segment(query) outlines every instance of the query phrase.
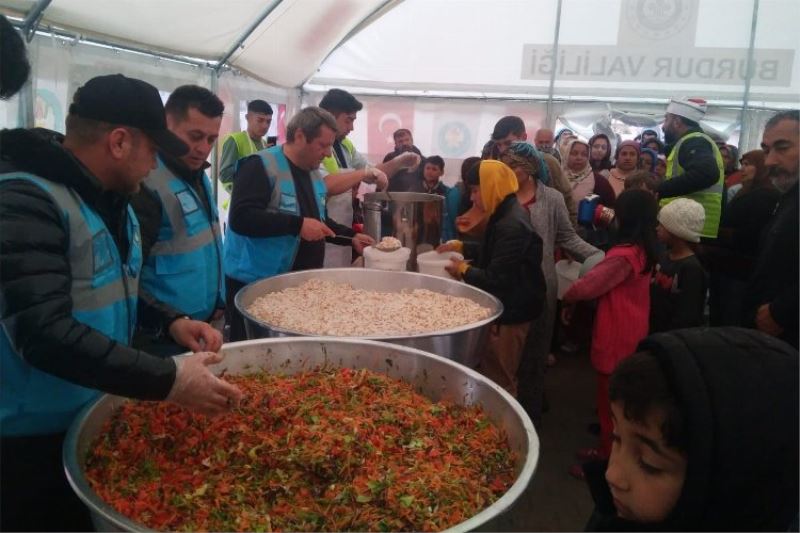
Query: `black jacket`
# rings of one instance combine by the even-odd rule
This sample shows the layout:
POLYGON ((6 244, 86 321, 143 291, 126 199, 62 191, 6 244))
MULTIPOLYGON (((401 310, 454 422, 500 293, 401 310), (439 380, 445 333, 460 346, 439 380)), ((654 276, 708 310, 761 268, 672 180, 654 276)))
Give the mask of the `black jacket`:
POLYGON ((490 293, 502 301, 504 310, 498 321, 501 325, 527 322, 537 318, 542 311, 546 288, 541 266, 542 256, 542 240, 532 227, 528 214, 518 201, 515 195, 511 194, 503 200, 489 219, 482 243, 465 243, 464 254, 466 258, 476 258, 464 276, 464 281, 490 293))
POLYGON ((780 338, 798 348, 798 292, 800 288, 798 281, 798 263, 800 259, 798 252, 798 185, 796 184, 781 197, 772 217, 768 223, 761 238, 761 247, 749 285, 745 299, 745 325, 754 325, 757 308, 766 303, 770 305, 770 312, 775 321, 783 327, 784 331, 780 338))
POLYGON ((786 343, 756 331, 731 327, 726 328, 694 328, 653 335, 642 341, 638 348, 652 353, 659 362, 684 417, 687 460, 686 478, 676 506, 663 523, 646 525, 627 522, 616 517, 602 465, 584 468, 597 506, 586 530, 602 531, 642 529, 676 531, 786 531, 798 517, 798 352, 786 343))
MULTIPOLYGON (((0 182, 0 300, 2 304, 2 319, 13 342, 28 363, 41 370, 86 387, 126 396, 156 400, 165 398, 173 385, 176 370, 174 363, 127 347, 73 318, 72 313, 70 264, 66 255, 69 240, 60 210, 38 186, 19 180, 0 182)), ((0 131, 0 146, 2 150, 1 173, 22 170, 70 187, 102 217, 119 250, 127 250, 126 222, 128 198, 102 189, 99 182, 72 154, 56 143, 28 130, 17 129, 0 131)), ((166 324, 175 318, 165 313, 163 319, 166 324)))
MULTIPOLYGON (((719 167, 715 158, 711 142, 704 138, 692 138, 682 143, 677 157, 680 166, 684 169, 684 173, 664 181, 659 185, 658 194, 660 198, 667 198, 683 196, 708 188, 717 183, 719 179, 719 167)), ((701 130, 689 130, 686 134, 695 133, 701 130)))

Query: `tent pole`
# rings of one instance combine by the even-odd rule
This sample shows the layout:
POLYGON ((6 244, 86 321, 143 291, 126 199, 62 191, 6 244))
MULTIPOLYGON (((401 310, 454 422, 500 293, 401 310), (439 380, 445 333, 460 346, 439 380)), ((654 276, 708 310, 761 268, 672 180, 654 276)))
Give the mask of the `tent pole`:
MULTIPOLYGON (((219 163, 218 152, 219 146, 215 146, 211 153, 212 158, 211 163, 213 191, 213 196, 215 203, 218 202, 219 174, 219 163)), ((219 74, 216 69, 212 69, 211 74, 211 92, 217 95, 219 87, 219 74)), ((218 138, 216 145, 218 145, 220 141, 218 138)))
POLYGON ((740 133, 738 145, 737 147, 741 154, 741 148, 743 144, 743 139, 749 139, 749 127, 748 112, 749 103, 751 82, 754 68, 754 46, 756 34, 759 5, 759 0, 754 0, 752 18, 748 59, 747 64, 744 94, 743 95, 743 103, 740 116, 740 133))
POLYGON ((30 43, 40 20, 43 16, 44 12, 50 4, 52 0, 38 0, 34 7, 27 13, 23 22, 22 21, 23 31, 23 35, 28 43, 30 43))
POLYGON ((219 71, 233 55, 236 52, 258 27, 274 10, 280 4, 282 0, 273 0, 271 4, 249 25, 237 40, 225 53, 218 62, 215 68, 215 70, 219 71))
POLYGON ((554 128, 553 106, 554 86, 556 74, 557 61, 557 57, 562 9, 562 0, 558 0, 553 48, 552 54, 551 69, 547 106, 546 127, 550 128, 554 128))

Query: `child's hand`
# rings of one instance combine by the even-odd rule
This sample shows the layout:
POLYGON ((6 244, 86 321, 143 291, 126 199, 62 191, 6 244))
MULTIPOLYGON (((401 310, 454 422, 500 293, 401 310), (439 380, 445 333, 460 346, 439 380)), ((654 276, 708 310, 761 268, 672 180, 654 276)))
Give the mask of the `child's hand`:
POLYGON ((561 321, 564 326, 569 325, 572 319, 574 312, 574 304, 564 304, 561 311, 561 321))

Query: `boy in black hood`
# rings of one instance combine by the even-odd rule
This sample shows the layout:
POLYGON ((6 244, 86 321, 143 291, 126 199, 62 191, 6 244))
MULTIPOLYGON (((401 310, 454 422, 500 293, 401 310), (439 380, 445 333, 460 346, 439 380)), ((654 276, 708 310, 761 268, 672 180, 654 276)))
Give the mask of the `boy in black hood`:
POLYGON ((585 529, 599 531, 649 530, 786 531, 796 523, 798 515, 798 352, 787 344, 759 332, 737 328, 691 328, 651 336, 640 343, 638 352, 618 365, 610 381, 610 397, 614 419, 614 442, 609 463, 591 463, 584 466, 596 508, 585 529))

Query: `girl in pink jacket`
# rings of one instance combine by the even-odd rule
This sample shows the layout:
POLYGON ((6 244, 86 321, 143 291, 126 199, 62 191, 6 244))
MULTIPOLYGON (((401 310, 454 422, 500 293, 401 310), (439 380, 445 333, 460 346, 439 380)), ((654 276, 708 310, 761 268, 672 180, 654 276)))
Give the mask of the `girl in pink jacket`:
MULTIPOLYGON (((597 310, 593 328, 591 352, 591 362, 598 375, 597 406, 601 429, 599 449, 592 448, 578 452, 580 460, 605 459, 610 455, 612 426, 608 393, 608 379, 618 363, 633 353, 641 340, 647 336, 650 306, 650 281, 658 258, 656 232, 658 207, 655 198, 646 190, 626 190, 616 199, 615 214, 615 244, 607 253, 604 259, 582 278, 576 281, 564 295, 563 299, 566 304, 584 300, 597 300, 597 310)), ((570 310, 568 306, 565 310, 565 318, 568 322, 570 310)))

